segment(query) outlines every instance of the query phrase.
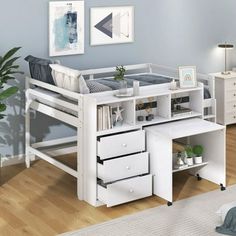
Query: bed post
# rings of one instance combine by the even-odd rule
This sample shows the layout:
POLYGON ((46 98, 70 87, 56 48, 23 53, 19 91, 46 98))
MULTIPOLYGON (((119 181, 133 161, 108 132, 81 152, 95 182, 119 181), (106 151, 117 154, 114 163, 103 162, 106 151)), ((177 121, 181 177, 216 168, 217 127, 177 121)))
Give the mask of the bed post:
POLYGON ((84 127, 83 123, 84 123, 83 104, 83 98, 81 95, 78 99, 78 117, 77 136, 77 175, 78 173, 77 180, 77 195, 79 199, 80 200, 84 200, 84 160, 83 162, 84 154, 84 127))
POLYGON ((29 79, 27 76, 25 79, 25 96, 26 101, 25 110, 25 163, 27 168, 31 167, 30 166, 30 154, 29 150, 30 144, 30 102, 29 93, 28 89, 30 88, 29 79))

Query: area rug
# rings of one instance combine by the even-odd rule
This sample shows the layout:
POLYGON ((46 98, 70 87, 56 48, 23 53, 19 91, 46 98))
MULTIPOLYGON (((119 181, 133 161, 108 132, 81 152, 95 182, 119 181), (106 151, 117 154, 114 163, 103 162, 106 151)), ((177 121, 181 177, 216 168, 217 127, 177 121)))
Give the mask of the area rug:
POLYGON ((174 202, 173 206, 169 207, 166 205, 146 210, 132 215, 119 218, 100 224, 85 228, 77 231, 62 234, 59 236, 205 236, 220 235, 215 232, 215 227, 221 224, 219 215, 217 216, 216 212, 221 205, 231 202, 236 200, 236 185, 233 186, 228 187, 226 191, 222 192, 218 190, 207 193, 186 199, 180 201, 174 202))

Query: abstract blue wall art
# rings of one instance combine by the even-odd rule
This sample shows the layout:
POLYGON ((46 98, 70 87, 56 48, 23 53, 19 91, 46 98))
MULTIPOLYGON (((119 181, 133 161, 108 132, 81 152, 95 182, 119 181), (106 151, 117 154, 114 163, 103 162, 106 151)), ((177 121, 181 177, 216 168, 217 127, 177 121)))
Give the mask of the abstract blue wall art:
POLYGON ((84 54, 84 1, 54 1, 49 3, 49 56, 57 56, 77 54, 84 54))
POLYGON ((134 7, 130 6, 121 6, 117 7, 101 7, 91 8, 91 21, 90 19, 91 25, 91 45, 117 44, 118 43, 128 43, 133 42, 134 38, 134 7))

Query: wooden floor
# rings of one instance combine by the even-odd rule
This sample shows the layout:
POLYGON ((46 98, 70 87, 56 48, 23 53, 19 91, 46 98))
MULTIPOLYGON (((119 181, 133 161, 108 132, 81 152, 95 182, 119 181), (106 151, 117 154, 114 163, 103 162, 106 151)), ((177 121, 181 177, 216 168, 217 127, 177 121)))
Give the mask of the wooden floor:
MULTIPOLYGON (((167 203, 157 197, 152 197, 115 207, 111 208, 102 207, 96 208, 90 206, 84 202, 80 202, 76 196, 76 182, 74 178, 43 161, 37 161, 30 169, 26 169, 23 165, 2 168, 1 173, 1 179, 3 183, 0 189, 0 236, 11 236, 26 235, 35 236, 39 235, 44 236, 50 236, 59 234, 67 231, 79 229, 84 227, 102 222, 118 217, 161 205, 167 203)), ((181 199, 217 189, 220 187, 205 180, 198 182, 195 178, 184 173, 179 173, 175 175, 174 194, 175 201, 181 199)), ((236 126, 232 126, 227 129, 227 185, 236 184, 236 126)), ((74 156, 68 156, 71 160, 74 156)))

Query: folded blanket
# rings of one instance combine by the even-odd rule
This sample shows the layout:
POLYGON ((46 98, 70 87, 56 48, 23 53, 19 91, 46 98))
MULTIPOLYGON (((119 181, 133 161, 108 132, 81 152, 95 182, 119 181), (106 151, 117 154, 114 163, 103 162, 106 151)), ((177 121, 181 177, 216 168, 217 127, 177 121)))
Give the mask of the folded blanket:
POLYGON ((230 209, 227 214, 224 221, 223 225, 219 227, 216 227, 216 232, 223 234, 228 235, 236 236, 236 207, 235 207, 231 209, 230 209))

